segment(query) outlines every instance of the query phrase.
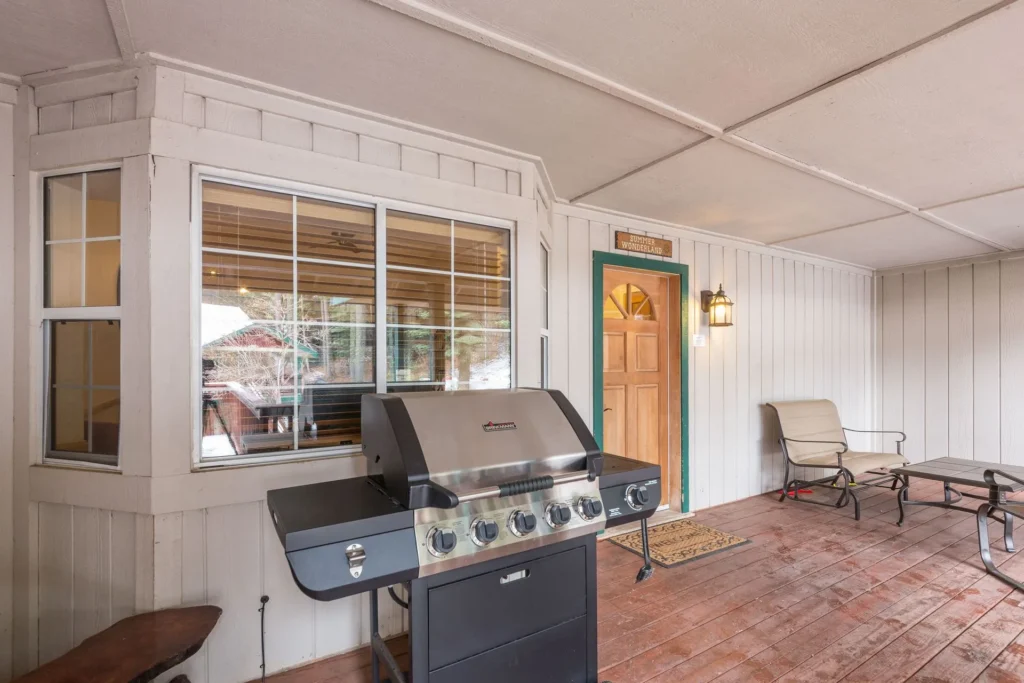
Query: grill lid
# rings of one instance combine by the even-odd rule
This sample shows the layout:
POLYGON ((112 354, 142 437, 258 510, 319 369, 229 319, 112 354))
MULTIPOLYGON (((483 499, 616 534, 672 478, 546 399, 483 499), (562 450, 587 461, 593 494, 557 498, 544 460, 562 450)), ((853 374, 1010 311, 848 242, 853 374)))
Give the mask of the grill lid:
POLYGON ((456 392, 426 392, 363 396, 363 446, 372 474, 381 474, 388 492, 409 507, 453 507, 457 494, 523 479, 583 471, 599 476, 601 457, 595 441, 578 414, 560 392, 525 389, 456 392))

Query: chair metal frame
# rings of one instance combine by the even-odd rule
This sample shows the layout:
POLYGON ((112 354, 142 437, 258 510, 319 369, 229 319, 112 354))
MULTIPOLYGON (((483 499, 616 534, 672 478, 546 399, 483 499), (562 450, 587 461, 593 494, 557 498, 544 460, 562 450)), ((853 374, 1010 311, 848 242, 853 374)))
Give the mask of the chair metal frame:
POLYGON ((989 469, 984 472, 984 477, 989 489, 988 501, 979 506, 976 513, 980 553, 982 561, 988 573, 994 576, 1017 590, 1024 591, 1024 584, 998 570, 992 559, 988 530, 988 520, 993 519, 1004 524, 1004 546, 1007 552, 1012 553, 1016 551, 1012 538, 1014 517, 1024 518, 1024 503, 1008 501, 1005 492, 994 479, 997 475, 1024 486, 1024 480, 997 469, 989 469), (996 516, 994 512, 1002 512, 1002 518, 996 516))
MULTIPOLYGON (((865 474, 874 474, 880 476, 862 481, 857 481, 855 476, 843 465, 842 456, 850 450, 846 441, 816 440, 802 440, 781 436, 779 442, 785 457, 784 485, 780 497, 780 503, 789 498, 789 490, 793 489, 792 497, 794 501, 843 509, 852 500, 854 504, 855 520, 859 521, 861 516, 860 502, 850 485, 864 486, 887 487, 894 491, 901 480, 898 475, 877 471, 869 471, 865 474), (790 456, 787 442, 795 443, 828 444, 840 446, 841 450, 836 451, 837 465, 815 463, 811 465, 793 461, 790 456), (799 489, 817 486, 835 488, 837 482, 841 477, 843 482, 839 499, 834 503, 799 498, 799 489), (835 475, 813 480, 789 479, 791 465, 796 475, 798 467, 808 467, 839 470, 835 475), (886 484, 879 483, 885 480, 886 484)), ((843 427, 844 432, 872 434, 898 434, 902 437, 896 442, 898 455, 903 455, 902 445, 906 440, 906 435, 903 431, 881 430, 860 430, 843 427)))

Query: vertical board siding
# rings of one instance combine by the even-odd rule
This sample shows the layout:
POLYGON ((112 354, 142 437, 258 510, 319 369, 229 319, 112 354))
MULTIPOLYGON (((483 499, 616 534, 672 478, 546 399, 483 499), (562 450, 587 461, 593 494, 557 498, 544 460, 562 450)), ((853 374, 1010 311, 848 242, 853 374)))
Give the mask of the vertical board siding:
MULTIPOLYGON (((706 337, 706 346, 694 348, 692 336, 684 342, 689 344, 689 508, 695 511, 782 487, 783 462, 774 415, 764 405, 769 401, 817 397, 832 399, 843 408, 843 422, 851 427, 873 429, 874 292, 871 276, 733 246, 684 239, 655 224, 646 229, 619 226, 612 215, 601 221, 555 213, 553 227, 550 304, 553 317, 551 353, 552 385, 563 390, 589 424, 592 419, 592 256, 593 251, 614 251, 614 231, 621 230, 673 241, 672 261, 689 265, 689 333, 706 337), (701 289, 716 289, 720 282, 734 302, 734 327, 710 329, 699 307, 701 289), (556 321, 566 329, 562 343, 556 321)), ((863 445, 871 443, 870 437, 854 437, 863 445)), ((819 476, 819 470, 809 470, 801 476, 819 476)))
POLYGON ((139 515, 52 503, 40 503, 38 534, 39 560, 38 569, 39 591, 39 663, 49 662, 117 621, 136 612, 136 522, 139 515))
MULTIPOLYGON (((1024 259, 1012 258, 1003 260, 933 267, 924 272, 886 273, 878 278, 879 305, 877 318, 880 395, 878 408, 883 429, 902 430, 909 436, 905 452, 913 462, 947 456, 1011 464, 1024 464, 1024 428, 1019 417, 1024 409, 1024 397, 1011 379, 1024 372, 1024 259)), ((894 450, 891 437, 884 440, 886 450, 894 450)))

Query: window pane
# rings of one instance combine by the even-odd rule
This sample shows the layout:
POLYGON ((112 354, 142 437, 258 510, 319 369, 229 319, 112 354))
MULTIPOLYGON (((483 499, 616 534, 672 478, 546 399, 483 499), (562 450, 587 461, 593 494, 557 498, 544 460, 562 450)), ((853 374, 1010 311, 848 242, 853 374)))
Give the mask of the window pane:
POLYGON ((503 277, 510 277, 510 231, 502 229, 457 222, 454 229, 454 240, 455 268, 457 272, 503 277))
POLYGON ((89 238, 120 236, 120 207, 121 173, 120 169, 106 171, 90 172, 86 176, 87 197, 86 220, 86 235, 89 238))
POLYGON ((203 287, 202 340, 204 345, 225 334, 239 330, 253 320, 293 320, 293 261, 209 253, 203 253, 203 287))
POLYGON ((548 337, 542 335, 541 340, 541 388, 549 388, 549 352, 548 337))
POLYGON ((217 183, 203 182, 203 246, 246 251, 289 255, 293 254, 292 196, 217 183))
POLYGON ((50 380, 53 385, 61 386, 86 387, 89 383, 89 322, 76 322, 71 321, 54 323, 51 328, 50 358, 50 380))
POLYGON ((120 240, 108 240, 110 241, 87 242, 85 246, 86 266, 86 306, 119 306, 119 298, 118 294, 120 274, 120 240))
POLYGON ((45 247, 46 255, 46 287, 45 306, 50 308, 65 307, 82 307, 82 279, 83 243, 52 244, 45 247))
POLYGON ((387 216, 386 238, 387 246, 387 264, 446 271, 451 271, 451 221, 398 212, 388 211, 387 216))
POLYGON ((374 245, 374 233, 375 211, 371 208, 352 206, 302 198, 297 199, 297 252, 300 257, 359 262, 371 264, 375 262, 374 245))
POLYGON ((50 438, 51 450, 78 453, 88 453, 88 389, 55 388, 51 392, 50 438))
POLYGON ((48 448, 50 455, 63 459, 117 465, 120 417, 120 334, 119 321, 52 321, 48 330, 50 352, 48 378, 49 431, 48 448))
POLYGON ((407 324, 441 326, 450 326, 451 276, 436 274, 393 270, 389 269, 387 273, 387 321, 392 324, 407 324))
POLYGON ((298 349, 299 359, 303 370, 301 379, 304 385, 370 383, 375 383, 373 364, 375 348, 375 336, 373 327, 353 327, 302 325, 299 329, 298 349))
POLYGON ((300 448, 324 448, 354 445, 361 443, 361 396, 366 393, 375 393, 374 387, 358 387, 338 385, 306 386, 300 414, 300 422, 301 430, 298 444, 300 448))
POLYGON ((387 349, 387 375, 388 383, 433 383, 443 386, 451 380, 450 331, 445 329, 388 328, 387 349))
POLYGON ((511 386, 511 333, 497 332, 457 331, 455 335, 456 371, 460 389, 476 389, 507 388, 511 386))
POLYGON ((83 231, 82 218, 82 174, 46 178, 45 183, 45 209, 45 241, 75 239, 81 239, 83 231))
POLYGON ((375 347, 374 329, 369 327, 301 326, 300 331, 300 352, 307 353, 304 363, 302 400, 299 422, 301 428, 299 448, 320 448, 358 444, 360 440, 361 394, 375 392, 373 362, 375 347))
POLYGON ((316 263, 298 262, 299 317, 303 320, 323 322, 372 323, 375 319, 375 287, 374 270, 316 263))
POLYGON ((101 386, 111 387, 120 385, 120 321, 96 321, 91 323, 92 351, 92 385, 101 386))
POLYGON ((510 329, 510 302, 511 293, 509 281, 485 280, 461 277, 455 277, 455 326, 461 328, 487 328, 510 329))
POLYGON ((92 408, 91 412, 92 442, 91 453, 113 456, 117 456, 118 452, 120 413, 120 393, 116 390, 97 389, 92 392, 92 408))
POLYGON ((541 326, 544 330, 549 328, 549 295, 548 291, 549 281, 549 251, 541 245, 541 294, 542 298, 541 307, 541 326))
POLYGON ((290 334, 295 328, 290 324, 253 325, 234 335, 214 343, 203 345, 203 457, 219 457, 293 450, 295 436, 291 431, 296 409, 295 366, 290 334))

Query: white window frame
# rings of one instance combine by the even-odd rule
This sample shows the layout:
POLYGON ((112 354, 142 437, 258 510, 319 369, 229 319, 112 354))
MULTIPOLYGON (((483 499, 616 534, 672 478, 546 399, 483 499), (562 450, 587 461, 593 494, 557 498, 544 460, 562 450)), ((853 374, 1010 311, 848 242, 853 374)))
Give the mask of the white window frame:
MULTIPOLYGON (((122 306, 46 307, 47 272, 45 255, 47 243, 46 238, 46 195, 45 188, 47 179, 55 177, 83 175, 82 202, 82 239, 71 242, 83 244, 98 241, 112 241, 113 238, 86 238, 87 216, 85 206, 87 199, 87 174, 96 172, 114 170, 121 170, 121 188, 124 183, 124 171, 122 163, 104 163, 52 170, 36 174, 38 193, 38 217, 36 233, 34 237, 40 251, 37 272, 33 278, 39 288, 39 304, 41 327, 42 370, 41 417, 42 434, 40 460, 41 464, 120 472, 122 467, 122 440, 119 433, 116 464, 107 464, 61 457, 61 451, 52 451, 50 447, 50 424, 52 417, 50 407, 51 336, 50 325, 52 321, 83 322, 117 320, 120 326, 122 318, 122 306)), ((123 264, 124 215, 122 202, 118 236, 119 262, 123 264)), ((119 359, 119 375, 124 378, 123 352, 119 359)), ((84 304, 86 268, 83 261, 83 282, 82 295, 84 304)), ((64 240, 55 240, 50 243, 68 242, 64 240)), ((84 458, 93 454, 81 453, 84 458)))
POLYGON ((551 264, 551 250, 543 236, 540 240, 541 257, 543 265, 541 283, 542 297, 544 302, 543 313, 540 328, 541 351, 540 362, 540 375, 541 388, 550 389, 550 334, 549 330, 551 305, 550 296, 551 264))
MULTIPOLYGON (((192 172, 190 294, 191 326, 190 335, 192 398, 190 414, 192 422, 192 469, 197 470, 351 456, 361 453, 361 445, 304 449, 289 452, 203 459, 202 454, 202 346, 200 340, 202 285, 202 182, 213 182, 311 199, 375 209, 375 369, 376 391, 387 391, 386 346, 387 342, 386 299, 386 213, 390 210, 508 230, 510 255, 509 278, 470 275, 479 279, 494 279, 508 281, 510 286, 510 329, 501 331, 510 334, 510 386, 517 387, 517 281, 516 226, 515 221, 440 208, 427 205, 219 168, 193 165, 192 172)), ((398 270, 438 273, 443 271, 390 266, 398 270)))

